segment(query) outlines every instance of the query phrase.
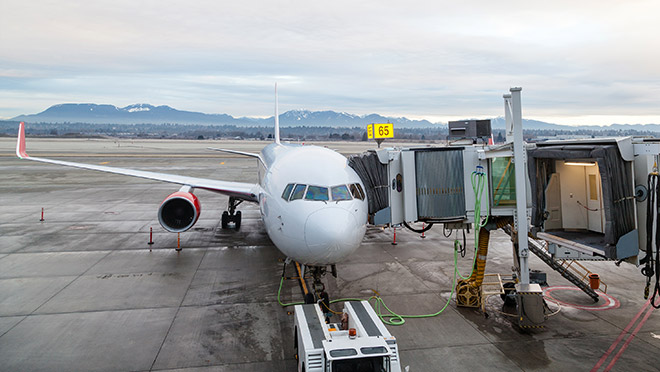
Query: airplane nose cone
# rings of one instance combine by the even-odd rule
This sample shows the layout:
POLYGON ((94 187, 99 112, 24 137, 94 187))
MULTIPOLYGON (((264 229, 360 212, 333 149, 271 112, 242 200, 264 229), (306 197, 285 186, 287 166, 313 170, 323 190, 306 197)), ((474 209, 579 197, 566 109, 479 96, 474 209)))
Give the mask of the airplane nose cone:
POLYGON ((363 226, 359 225, 353 215, 347 211, 341 208, 335 208, 329 207, 313 212, 308 218, 305 224, 305 241, 312 255, 310 262, 320 264, 337 262, 354 251, 360 243, 363 236, 363 226))

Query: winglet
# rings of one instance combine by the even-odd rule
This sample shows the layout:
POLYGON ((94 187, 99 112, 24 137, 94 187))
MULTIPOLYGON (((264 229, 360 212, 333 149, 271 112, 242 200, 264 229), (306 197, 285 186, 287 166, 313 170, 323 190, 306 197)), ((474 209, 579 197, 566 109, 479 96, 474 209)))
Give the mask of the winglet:
POLYGON ((20 122, 17 141, 16 154, 19 158, 24 159, 29 157, 26 152, 25 131, 25 126, 24 122, 20 122))
POLYGON ((277 84, 276 82, 275 84, 275 122, 274 139, 276 144, 280 144, 280 135, 279 120, 278 105, 277 84))

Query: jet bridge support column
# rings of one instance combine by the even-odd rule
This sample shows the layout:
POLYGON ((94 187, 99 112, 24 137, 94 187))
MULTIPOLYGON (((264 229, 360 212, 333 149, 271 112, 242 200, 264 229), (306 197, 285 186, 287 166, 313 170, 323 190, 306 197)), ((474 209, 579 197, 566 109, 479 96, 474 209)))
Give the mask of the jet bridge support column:
POLYGON ((519 281, 515 286, 517 295, 516 297, 519 327, 530 328, 541 327, 545 319, 542 289, 538 284, 530 284, 529 271, 529 253, 528 238, 529 228, 527 208, 527 190, 526 175, 527 161, 523 138, 521 102, 521 87, 510 88, 510 94, 504 95, 507 141, 513 140, 513 160, 515 167, 516 208, 514 215, 514 224, 519 268, 519 281))
POLYGON ((522 124, 521 99, 521 87, 510 88, 510 94, 504 95, 506 128, 507 141, 513 140, 513 149, 515 172, 516 202, 515 223, 519 260, 520 278, 520 284, 529 285, 529 266, 528 264, 529 252, 527 236, 529 230, 527 214, 527 187, 525 179, 526 171, 526 153, 524 148, 522 124))

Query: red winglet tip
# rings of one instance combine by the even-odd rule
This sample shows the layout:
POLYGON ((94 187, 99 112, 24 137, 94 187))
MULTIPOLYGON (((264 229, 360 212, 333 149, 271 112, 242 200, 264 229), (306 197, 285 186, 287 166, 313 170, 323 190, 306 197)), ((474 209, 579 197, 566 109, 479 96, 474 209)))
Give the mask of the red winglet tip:
POLYGON ((27 158, 28 156, 26 152, 25 133, 25 126, 24 122, 20 122, 19 127, 19 131, 18 135, 16 153, 19 158, 24 159, 22 158, 27 158))

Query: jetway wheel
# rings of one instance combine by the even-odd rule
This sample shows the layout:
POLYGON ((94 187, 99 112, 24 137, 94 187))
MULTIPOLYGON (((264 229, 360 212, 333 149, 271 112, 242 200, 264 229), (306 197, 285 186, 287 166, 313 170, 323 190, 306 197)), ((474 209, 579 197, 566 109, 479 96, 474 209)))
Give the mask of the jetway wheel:
POLYGON ((500 296, 503 301, 505 306, 512 306, 516 304, 515 293, 515 283, 511 282, 507 282, 503 284, 503 286, 505 293, 500 295, 500 296))

